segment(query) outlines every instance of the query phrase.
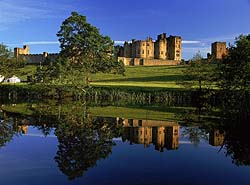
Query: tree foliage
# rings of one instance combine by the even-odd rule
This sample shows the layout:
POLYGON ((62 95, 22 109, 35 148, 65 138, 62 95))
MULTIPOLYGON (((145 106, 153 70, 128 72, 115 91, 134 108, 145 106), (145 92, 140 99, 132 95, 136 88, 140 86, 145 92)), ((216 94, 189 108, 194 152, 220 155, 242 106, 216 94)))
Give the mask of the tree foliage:
POLYGON ((4 76, 6 78, 12 77, 14 75, 18 75, 22 73, 20 69, 23 67, 24 67, 25 61, 23 58, 20 58, 20 60, 18 60, 13 56, 13 52, 5 45, 4 44, 0 44, 0 75, 4 76))
POLYGON ((178 82, 178 84, 180 84, 184 86, 186 88, 196 88, 198 87, 201 92, 202 88, 210 88, 212 76, 211 70, 212 70, 211 66, 204 61, 200 53, 197 53, 189 62, 189 64, 185 69, 183 72, 185 77, 183 78, 181 82, 178 82))
POLYGON ((103 72, 124 73, 124 65, 121 63, 115 60, 114 53, 114 44, 112 40, 108 36, 104 36, 100 34, 98 29, 87 22, 86 17, 75 12, 72 12, 71 16, 65 20, 62 24, 60 29, 57 34, 60 43, 61 51, 61 56, 66 58, 79 70, 84 72, 85 78, 87 75, 86 81, 88 84, 89 73, 103 72))
POLYGON ((218 80, 220 88, 227 90, 239 90, 250 91, 250 34, 248 35, 241 35, 235 39, 235 44, 230 46, 228 49, 228 55, 223 59, 223 63, 219 66, 219 70, 220 72, 218 76, 218 80))

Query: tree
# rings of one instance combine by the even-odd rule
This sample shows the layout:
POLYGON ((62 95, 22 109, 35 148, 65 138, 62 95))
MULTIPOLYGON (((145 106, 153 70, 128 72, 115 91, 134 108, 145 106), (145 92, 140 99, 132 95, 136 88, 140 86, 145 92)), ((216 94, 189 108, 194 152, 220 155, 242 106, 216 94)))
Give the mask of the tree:
POLYGON ((6 143, 10 142, 12 140, 14 133, 12 126, 13 125, 5 121, 2 121, 0 125, 0 148, 6 145, 6 143))
POLYGON ((13 53, 6 45, 2 44, 0 44, 0 75, 4 76, 6 78, 12 77, 14 75, 18 75, 20 72, 20 68, 22 68, 25 62, 23 59, 20 59, 20 61, 16 60, 17 59, 13 57, 13 53))
POLYGON ((8 49, 8 47, 6 45, 2 44, 0 44, 0 61, 3 62, 7 61, 8 59, 12 57, 12 53, 10 49, 8 49))
POLYGON ((82 72, 81 77, 85 79, 87 86, 89 84, 90 73, 103 72, 124 73, 124 65, 121 63, 115 60, 114 53, 114 44, 112 40, 108 36, 104 36, 100 34, 98 29, 87 22, 86 17, 75 12, 72 12, 70 17, 65 20, 62 24, 60 29, 57 34, 60 43, 61 51, 60 53, 62 57, 69 59, 74 68, 82 72))
POLYGON ((236 38, 235 43, 234 45, 230 45, 227 56, 223 59, 222 65, 219 65, 219 70, 220 72, 218 76, 219 86, 221 88, 227 90, 235 90, 250 91, 250 34, 248 35, 240 35, 240 36, 236 38))
POLYGON ((197 88, 198 86, 198 90, 201 91, 203 87, 204 88, 209 88, 211 84, 212 75, 211 74, 212 69, 211 66, 210 66, 204 62, 202 57, 200 53, 198 52, 191 60, 189 63, 189 64, 183 71, 185 77, 183 80, 183 81, 177 83, 182 85, 186 88, 197 88))
POLYGON ((98 160, 107 158, 112 151, 112 147, 115 143, 111 140, 116 136, 117 138, 117 131, 118 130, 115 120, 117 119, 101 118, 92 118, 87 111, 87 107, 83 108, 82 106, 74 106, 72 112, 63 116, 59 121, 59 123, 55 131, 55 135, 57 136, 59 144, 58 145, 58 150, 55 157, 55 161, 56 161, 60 170, 71 180, 83 176, 84 172, 96 165, 98 160))

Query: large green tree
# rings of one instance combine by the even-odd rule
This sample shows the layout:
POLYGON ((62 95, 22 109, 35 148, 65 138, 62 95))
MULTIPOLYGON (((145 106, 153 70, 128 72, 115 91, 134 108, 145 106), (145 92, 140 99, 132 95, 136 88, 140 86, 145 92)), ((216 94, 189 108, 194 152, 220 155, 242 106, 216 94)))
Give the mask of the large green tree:
POLYGON ((91 73, 102 72, 124 73, 124 65, 116 60, 114 54, 114 44, 112 40, 107 36, 101 35, 98 29, 87 22, 86 17, 75 12, 72 12, 70 17, 65 20, 62 24, 60 29, 57 34, 60 43, 61 51, 61 55, 69 60, 74 68, 82 72, 81 79, 86 81, 87 86, 88 85, 89 79, 91 73))
POLYGON ((224 59, 222 65, 219 66, 219 70, 220 72, 218 77, 219 83, 220 88, 228 90, 239 90, 250 91, 250 34, 248 35, 240 35, 240 36, 236 38, 235 43, 234 45, 230 45, 228 49, 228 54, 224 59))

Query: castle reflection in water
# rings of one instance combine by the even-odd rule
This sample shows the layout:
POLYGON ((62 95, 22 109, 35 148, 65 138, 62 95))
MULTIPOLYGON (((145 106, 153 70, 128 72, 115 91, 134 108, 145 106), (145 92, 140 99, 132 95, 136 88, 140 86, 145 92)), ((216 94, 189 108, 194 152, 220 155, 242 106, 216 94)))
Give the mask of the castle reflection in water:
MULTIPOLYGON (((145 148, 153 144, 156 150, 162 152, 164 151, 164 148, 168 150, 177 150, 179 146, 180 126, 177 122, 167 121, 150 120, 128 119, 117 118, 112 120, 122 125, 122 133, 121 137, 123 142, 129 141, 131 145, 132 144, 143 144, 145 148)), ((216 129, 209 132, 209 144, 213 146, 222 146, 224 142, 225 132, 222 132, 216 129)), ((19 125, 17 130, 23 134, 28 134, 28 125, 19 125)))
POLYGON ((124 121, 123 119, 123 127, 122 140, 124 141, 128 140, 131 144, 135 143, 136 144, 142 144, 146 147, 150 146, 150 144, 154 144, 156 150, 158 150, 162 152, 165 148, 169 150, 173 150, 178 149, 179 143, 179 133, 180 127, 178 123, 174 122, 163 121, 147 120, 146 120, 125 119, 124 121))

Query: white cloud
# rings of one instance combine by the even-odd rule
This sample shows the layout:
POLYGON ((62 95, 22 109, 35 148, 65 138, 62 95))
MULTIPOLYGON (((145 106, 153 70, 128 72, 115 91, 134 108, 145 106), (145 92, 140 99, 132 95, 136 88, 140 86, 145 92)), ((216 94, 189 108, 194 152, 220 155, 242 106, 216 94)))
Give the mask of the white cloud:
POLYGON ((117 45, 123 45, 125 41, 115 41, 113 42, 117 45))
POLYGON ((59 45, 59 42, 57 41, 30 41, 26 42, 23 42, 23 45, 59 45))
POLYGON ((211 48, 209 47, 182 47, 183 52, 193 53, 200 52, 198 51, 203 52, 207 52, 205 53, 210 52, 211 52, 211 48))
POLYGON ((183 39, 182 44, 201 44, 201 41, 191 40, 184 40, 183 39))

